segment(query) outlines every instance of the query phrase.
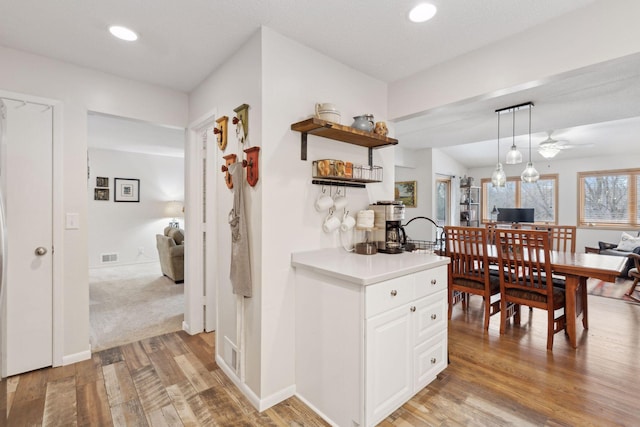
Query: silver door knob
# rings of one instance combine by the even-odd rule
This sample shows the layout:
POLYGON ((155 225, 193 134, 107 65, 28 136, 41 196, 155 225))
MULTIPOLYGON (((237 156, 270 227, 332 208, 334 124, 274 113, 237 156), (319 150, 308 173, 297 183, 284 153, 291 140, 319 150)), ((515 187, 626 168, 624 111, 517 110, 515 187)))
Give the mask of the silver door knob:
POLYGON ((47 253, 47 249, 43 247, 39 247, 35 249, 35 254, 38 256, 42 256, 46 254, 47 253))

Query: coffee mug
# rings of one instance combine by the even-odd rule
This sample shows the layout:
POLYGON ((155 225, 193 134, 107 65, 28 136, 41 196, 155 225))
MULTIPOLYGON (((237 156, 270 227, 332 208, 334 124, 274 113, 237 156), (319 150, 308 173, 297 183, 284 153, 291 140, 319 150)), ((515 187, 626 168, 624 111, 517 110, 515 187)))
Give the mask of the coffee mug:
POLYGON ((335 195, 333 199, 334 204, 334 208, 337 210, 343 209, 347 206, 348 202, 347 198, 345 196, 341 195, 335 195))
POLYGON ((326 218, 323 224, 323 229, 325 233, 330 233, 336 230, 340 227, 341 223, 339 219, 335 216, 334 217, 333 212, 332 210, 326 218))
POLYGON ((349 216, 348 212, 345 212, 342 222, 340 226, 341 231, 345 232, 350 230, 355 226, 356 222, 355 218, 353 216, 349 216))
POLYGON ((315 208, 318 212, 322 212, 327 210, 334 206, 334 201, 331 196, 327 195, 323 192, 324 193, 320 193, 315 202, 315 208))

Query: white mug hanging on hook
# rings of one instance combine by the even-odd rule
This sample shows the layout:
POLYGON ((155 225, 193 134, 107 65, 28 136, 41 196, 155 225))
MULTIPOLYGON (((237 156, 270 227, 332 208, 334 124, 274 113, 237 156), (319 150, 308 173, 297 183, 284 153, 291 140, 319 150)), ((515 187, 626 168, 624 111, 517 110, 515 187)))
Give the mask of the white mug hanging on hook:
POLYGON ((329 233, 333 232, 339 228, 341 224, 341 222, 335 215, 334 217, 334 213, 333 209, 330 211, 323 224, 323 230, 325 233, 329 233))
POLYGON ((315 208, 318 212, 322 212, 327 210, 333 207, 334 201, 332 197, 328 193, 327 195, 324 187, 321 192, 318 196, 315 202, 315 208))
POLYGON ((342 232, 346 232, 350 230, 355 226, 356 222, 355 218, 352 216, 350 216, 348 211, 345 211, 342 222, 340 226, 340 228, 342 232))
POLYGON ((333 198, 334 203, 334 207, 337 211, 338 210, 346 208, 348 201, 346 197, 346 189, 344 186, 341 193, 339 188, 336 192, 336 193, 333 198))

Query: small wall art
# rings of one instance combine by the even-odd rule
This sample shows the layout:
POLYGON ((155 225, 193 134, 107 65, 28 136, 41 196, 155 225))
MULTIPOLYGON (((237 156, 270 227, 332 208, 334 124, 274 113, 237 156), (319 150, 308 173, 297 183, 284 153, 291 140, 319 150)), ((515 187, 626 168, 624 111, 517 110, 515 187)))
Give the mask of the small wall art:
POLYGON ((110 197, 109 194, 109 189, 107 188, 95 188, 94 191, 94 200, 104 201, 108 201, 110 197))
POLYGON ((140 202, 140 195, 139 191, 140 181, 139 179, 121 178, 114 178, 114 202, 140 202))
POLYGON ((96 187, 109 187, 109 178, 107 177, 96 177, 96 187))
POLYGON ((413 208, 417 207, 417 181, 403 181, 401 182, 395 182, 395 201, 402 201, 406 207, 413 208))

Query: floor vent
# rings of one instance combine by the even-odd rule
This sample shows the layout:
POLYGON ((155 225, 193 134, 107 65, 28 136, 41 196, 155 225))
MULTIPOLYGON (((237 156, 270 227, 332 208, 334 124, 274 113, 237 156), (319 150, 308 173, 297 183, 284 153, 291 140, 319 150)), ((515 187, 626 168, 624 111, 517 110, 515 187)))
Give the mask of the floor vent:
POLYGON ((117 262, 118 260, 118 254, 116 253, 110 253, 108 254, 101 254, 101 262, 104 263, 110 263, 117 262))

